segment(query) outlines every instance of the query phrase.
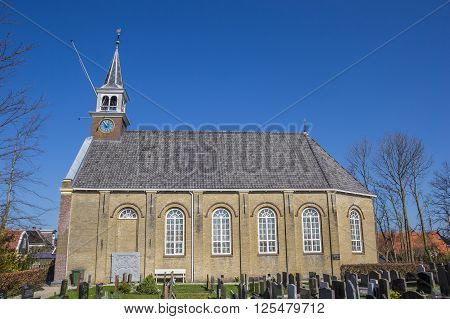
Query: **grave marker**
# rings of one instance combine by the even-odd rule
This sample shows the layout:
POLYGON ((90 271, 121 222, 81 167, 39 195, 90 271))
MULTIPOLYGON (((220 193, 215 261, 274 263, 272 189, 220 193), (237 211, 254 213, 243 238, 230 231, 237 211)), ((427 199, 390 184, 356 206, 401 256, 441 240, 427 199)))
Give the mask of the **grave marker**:
POLYGON ((78 299, 88 299, 89 297, 89 284, 86 282, 81 282, 79 286, 78 297, 78 299))
POLYGON ((310 277, 309 280, 309 289, 312 296, 316 296, 317 295, 319 291, 318 292, 319 287, 318 286, 318 282, 316 278, 312 277, 310 277))
POLYGON ((288 273, 286 272, 282 272, 282 281, 283 287, 287 287, 288 281, 288 273))
MULTIPOLYGON (((335 295, 333 290, 330 288, 322 287, 324 288, 319 288, 319 299, 335 299, 335 295)), ((324 284, 328 285, 329 284, 325 282, 324 284)))
POLYGON ((34 290, 32 286, 30 285, 25 285, 21 287, 21 299, 33 299, 34 295, 34 290))
POLYGON ((422 273, 418 273, 417 286, 417 290, 418 292, 422 292, 427 294, 431 294, 434 288, 434 284, 433 277, 432 273, 420 272, 422 273))
POLYGON ((369 274, 369 281, 373 279, 375 280, 379 280, 381 278, 381 274, 379 272, 375 271, 370 271, 369 274))
POLYGON ((97 299, 101 299, 102 295, 103 288, 103 284, 99 283, 101 284, 96 284, 95 289, 94 298, 97 299))
POLYGON ((323 274, 323 281, 327 283, 328 283, 328 284, 331 288, 331 276, 328 274, 323 274))
POLYGON ((59 296, 60 298, 64 297, 67 293, 68 287, 68 281, 69 280, 66 279, 62 280, 60 290, 59 296))
POLYGON ((293 274, 291 273, 289 273, 288 278, 288 284, 296 285, 295 284, 295 278, 293 274))
POLYGON ((407 291, 407 287, 406 282, 404 278, 397 278, 392 281, 392 290, 393 290, 401 294, 406 292, 407 291))
POLYGON ((368 287, 369 279, 369 278, 368 274, 362 274, 360 275, 361 279, 361 286, 364 287, 368 287))
POLYGON ((302 287, 301 286, 299 291, 300 297, 300 299, 311 299, 311 294, 310 290, 302 287))
POLYGON ((378 282, 378 299, 389 299, 390 297, 389 281, 387 279, 381 278, 378 282))
POLYGON ((332 289, 334 290, 335 294, 335 299, 346 299, 346 286, 345 282, 338 280, 334 280, 332 283, 332 289))
POLYGON ((392 282, 396 279, 400 278, 400 276, 397 270, 391 270, 390 272, 391 282, 392 282))
POLYGON ((346 298, 349 299, 358 299, 360 298, 356 298, 356 290, 353 284, 350 280, 346 280, 345 284, 346 292, 346 298))
POLYGON ((288 284, 287 289, 288 287, 288 299, 297 299, 297 293, 296 286, 293 284, 288 284))
POLYGON ((442 295, 445 296, 449 296, 450 294, 448 278, 448 274, 443 265, 438 265, 437 271, 439 284, 440 290, 442 295))

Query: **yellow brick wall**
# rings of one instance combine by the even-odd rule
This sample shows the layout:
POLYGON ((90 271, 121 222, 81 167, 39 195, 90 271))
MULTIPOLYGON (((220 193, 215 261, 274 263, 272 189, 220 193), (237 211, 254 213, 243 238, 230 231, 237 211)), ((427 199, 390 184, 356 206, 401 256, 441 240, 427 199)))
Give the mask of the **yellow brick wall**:
POLYGON ((332 192, 193 192, 193 198, 190 192, 90 192, 74 191, 72 195, 70 221, 68 240, 61 243, 57 250, 63 251, 67 246, 68 254, 66 278, 71 270, 77 268, 85 269, 96 282, 110 282, 112 252, 138 251, 141 257, 141 275, 145 276, 157 269, 185 269, 188 282, 192 279, 191 226, 193 220, 194 232, 194 281, 204 282, 207 274, 215 276, 224 275, 227 281, 233 280, 241 272, 253 276, 285 271, 292 272, 301 272, 304 276, 310 271, 339 275, 340 264, 357 263, 376 263, 375 224, 371 198, 332 192), (165 256, 165 216, 168 210, 173 207, 180 208, 185 214, 185 247, 183 256, 165 256), (231 212, 232 244, 232 254, 225 256, 213 256, 211 244, 212 238, 212 212, 218 208, 225 208, 231 212), (277 255, 261 255, 258 251, 258 211, 265 207, 273 208, 277 215, 277 234, 278 244, 277 255), (302 213, 306 207, 314 207, 320 212, 322 247, 322 252, 312 254, 303 252, 302 213), (361 211, 364 242, 364 252, 360 254, 352 253, 348 212, 353 207, 361 211), (131 207, 138 212, 139 217, 137 221, 117 220, 117 215, 124 207, 131 207), (340 257, 332 261, 331 253, 340 257))

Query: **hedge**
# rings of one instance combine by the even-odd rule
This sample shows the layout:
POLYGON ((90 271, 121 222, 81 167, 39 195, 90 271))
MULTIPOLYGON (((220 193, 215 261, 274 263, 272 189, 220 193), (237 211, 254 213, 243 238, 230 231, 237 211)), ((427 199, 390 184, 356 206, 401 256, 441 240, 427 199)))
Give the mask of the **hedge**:
POLYGON ((375 271, 384 270, 388 271, 395 270, 399 272, 403 276, 409 272, 413 273, 417 273, 419 263, 378 263, 374 264, 349 264, 341 265, 341 273, 349 272, 359 274, 357 275, 363 274, 367 274, 371 271, 375 271))
POLYGON ((36 289, 41 287, 45 284, 47 276, 48 271, 48 267, 41 268, 36 268, 28 270, 8 273, 0 273, 0 290, 5 291, 8 296, 12 296, 16 295, 20 293, 20 288, 25 285, 32 285, 36 289))

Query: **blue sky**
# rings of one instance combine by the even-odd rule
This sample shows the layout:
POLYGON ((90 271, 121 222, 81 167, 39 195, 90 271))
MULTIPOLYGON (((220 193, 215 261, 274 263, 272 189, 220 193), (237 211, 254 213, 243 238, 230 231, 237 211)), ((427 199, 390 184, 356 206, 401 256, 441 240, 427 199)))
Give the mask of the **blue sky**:
MULTIPOLYGON (((65 41, 75 40, 79 50, 107 69, 113 54, 116 26, 123 28, 120 53, 125 82, 142 92, 184 121, 198 127, 203 123, 264 123, 286 107, 432 11, 445 1, 263 1, 132 1, 17 1, 12 4, 15 8, 65 41)), ((450 158, 449 128, 450 74, 450 4, 395 39, 273 121, 285 125, 295 123, 301 126, 304 118, 313 124, 311 135, 341 163, 346 164, 346 154, 351 144, 365 136, 375 141, 387 132, 400 131, 422 138, 436 165, 450 158)), ((43 146, 45 153, 39 160, 39 174, 47 185, 43 193, 54 201, 54 209, 44 220, 51 227, 56 227, 60 184, 85 137, 89 135, 90 120, 77 120, 95 108, 95 98, 72 51, 25 19, 15 14, 16 25, 11 28, 17 40, 36 45, 21 70, 11 81, 12 85, 29 87, 32 95, 45 97, 50 117, 45 128, 43 146)), ((128 90, 131 100, 126 110, 133 130, 140 124, 177 125, 178 121, 132 90, 128 90)), ((100 86, 106 73, 90 62, 85 61, 95 85, 100 86)))

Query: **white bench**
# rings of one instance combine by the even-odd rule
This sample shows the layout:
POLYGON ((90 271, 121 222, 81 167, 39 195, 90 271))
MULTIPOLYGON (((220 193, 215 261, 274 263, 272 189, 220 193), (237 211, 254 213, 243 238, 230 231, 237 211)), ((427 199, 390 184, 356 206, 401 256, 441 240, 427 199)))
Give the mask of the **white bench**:
POLYGON ((181 278, 183 283, 185 283, 186 271, 185 269, 155 269, 155 276, 156 280, 165 278, 164 277, 165 274, 167 278, 171 278, 170 277, 173 271, 174 278, 181 278))

